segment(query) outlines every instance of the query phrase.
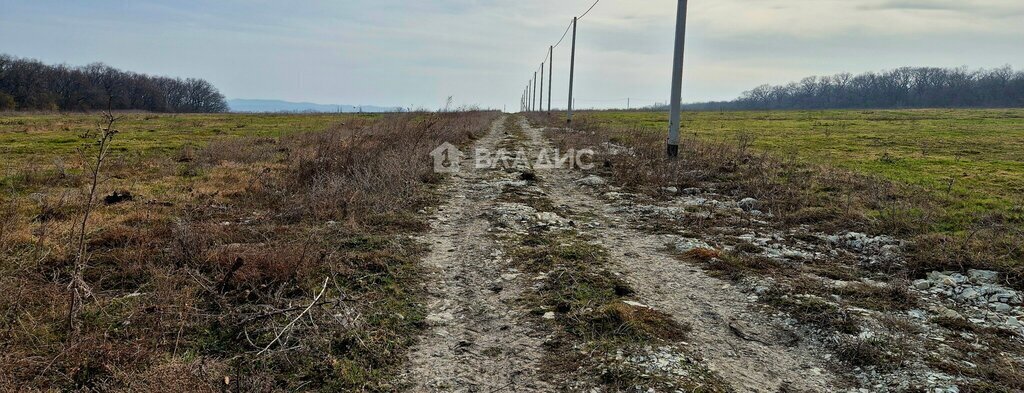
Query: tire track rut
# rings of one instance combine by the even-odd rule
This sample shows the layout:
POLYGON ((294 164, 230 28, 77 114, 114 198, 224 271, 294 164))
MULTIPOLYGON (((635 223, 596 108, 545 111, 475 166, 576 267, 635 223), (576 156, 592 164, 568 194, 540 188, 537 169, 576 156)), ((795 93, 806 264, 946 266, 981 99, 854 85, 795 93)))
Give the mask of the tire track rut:
MULTIPOLYGON (((472 160, 462 161, 462 171, 453 175, 441 191, 450 200, 439 209, 432 222, 432 231, 421 240, 430 245, 431 251, 423 262, 431 272, 427 280, 428 304, 428 332, 409 356, 410 370, 403 378, 412 392, 441 392, 550 391, 550 387, 538 378, 538 367, 542 357, 544 337, 525 317, 526 311, 516 304, 526 286, 516 274, 510 272, 508 262, 489 233, 490 224, 484 214, 492 208, 502 188, 494 184, 508 174, 495 170, 474 170, 472 160)), ((496 120, 487 136, 477 142, 476 146, 494 150, 505 137, 504 124, 506 117, 496 120)))

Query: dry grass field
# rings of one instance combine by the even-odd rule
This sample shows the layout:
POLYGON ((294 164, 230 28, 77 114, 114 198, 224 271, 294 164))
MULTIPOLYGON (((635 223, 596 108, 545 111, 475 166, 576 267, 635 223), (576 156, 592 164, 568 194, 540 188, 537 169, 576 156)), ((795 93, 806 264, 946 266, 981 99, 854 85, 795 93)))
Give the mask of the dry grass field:
POLYGON ((188 115, 116 114, 112 127, 99 115, 19 114, 0 116, 3 163, 0 199, 0 349, 0 388, 81 391, 394 391, 429 385, 442 390, 453 374, 478 387, 527 386, 628 388, 638 386, 724 391, 769 385, 784 387, 821 353, 829 353, 830 369, 803 382, 808 386, 851 386, 851 374, 873 383, 898 383, 908 374, 924 386, 956 384, 968 391, 1024 386, 1019 374, 1021 341, 1009 326, 1010 310, 991 323, 916 286, 935 272, 997 271, 1001 287, 1024 290, 1024 253, 1017 193, 1003 189, 1020 185, 1017 111, 827 112, 701 113, 690 117, 680 160, 665 160, 660 113, 584 112, 572 131, 559 128, 561 117, 480 112, 375 115, 188 115), (587 172, 501 168, 448 177, 434 173, 429 152, 446 141, 462 147, 521 149, 598 147, 597 167, 587 172), (853 249, 827 238, 852 234, 893 247, 853 249), (757 334, 775 334, 781 314, 798 347, 767 341, 757 334), (773 358, 771 382, 742 379, 764 357, 773 358), (1002 167, 991 176, 964 176, 942 186, 945 175, 1002 167), (674 358, 675 366, 651 375, 649 367, 660 356, 674 358), (664 246, 665 238, 705 240, 702 247, 664 246), (921 370, 955 376, 932 384, 921 370), (913 140, 932 140, 924 152, 915 151, 913 140), (757 209, 740 207, 750 197, 757 209))
POLYGON ((166 391, 261 391, 311 388, 388 390, 391 374, 420 328, 423 312, 416 300, 419 245, 405 238, 426 228, 417 211, 436 202, 431 190, 437 180, 428 153, 443 141, 464 145, 489 126, 496 113, 357 115, 118 115, 110 152, 100 169, 95 202, 89 207, 90 172, 98 153, 96 130, 103 127, 99 115, 0 115, 4 170, 0 200, 0 337, 0 386, 11 389, 166 391), (78 239, 84 233, 83 308, 69 313, 78 239), (92 213, 82 227, 84 212, 92 213))

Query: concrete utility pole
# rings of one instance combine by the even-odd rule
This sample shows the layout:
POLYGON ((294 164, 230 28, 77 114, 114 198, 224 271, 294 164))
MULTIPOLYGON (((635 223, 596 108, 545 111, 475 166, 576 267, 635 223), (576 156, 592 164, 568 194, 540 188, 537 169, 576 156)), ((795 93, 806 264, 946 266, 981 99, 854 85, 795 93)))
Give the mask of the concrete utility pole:
POLYGON ((533 78, 533 85, 534 87, 532 92, 531 101, 531 111, 535 111, 537 107, 537 73, 535 70, 533 78))
POLYGON ((544 74, 545 62, 542 62, 540 70, 540 96, 538 110, 539 111, 543 110, 544 94, 544 74))
POLYGON ((550 60, 548 65, 549 67, 549 80, 548 85, 549 83, 548 96, 548 102, 547 113, 550 114, 551 112, 551 107, 553 84, 553 46, 550 46, 549 52, 549 56, 550 60))
POLYGON ((678 4, 676 34, 676 38, 674 52, 674 63, 671 95, 669 134, 667 146, 667 151, 668 157, 673 158, 678 157, 680 137, 682 81, 683 75, 686 22, 687 4, 687 0, 679 0, 678 4))
POLYGON ((571 59, 570 70, 569 97, 567 119, 568 126, 571 130, 572 125, 573 109, 574 70, 575 60, 577 28, 578 17, 574 17, 572 27, 573 32, 572 39, 571 59))

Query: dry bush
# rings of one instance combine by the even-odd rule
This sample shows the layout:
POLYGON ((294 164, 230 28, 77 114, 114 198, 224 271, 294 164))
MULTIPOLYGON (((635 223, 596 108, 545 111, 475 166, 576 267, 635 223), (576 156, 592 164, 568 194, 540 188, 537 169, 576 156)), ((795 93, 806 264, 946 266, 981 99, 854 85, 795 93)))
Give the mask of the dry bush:
POLYGON ((268 202, 288 205, 287 220, 308 217, 323 220, 356 221, 394 212, 397 205, 414 212, 430 201, 421 190, 422 184, 437 181, 429 153, 444 142, 462 146, 480 136, 494 118, 494 113, 480 112, 467 114, 407 114, 386 118, 363 129, 353 129, 346 125, 337 125, 321 133, 301 134, 282 140, 282 150, 287 152, 288 175, 262 182, 262 192, 268 202))
POLYGON ((894 339, 877 337, 871 338, 845 337, 840 339, 835 351, 841 360, 855 367, 873 367, 884 370, 897 368, 905 359, 905 349, 900 347, 894 339))
POLYGON ((1006 284, 1020 290, 1024 290, 1024 231, 1016 226, 1001 220, 982 219, 970 232, 957 234, 927 233, 916 237, 909 254, 908 268, 913 275, 922 276, 932 271, 958 271, 963 272, 969 269, 988 269, 1004 272, 1006 276, 1006 284))
POLYGON ((66 236, 79 207, 59 200, 64 182, 31 173, 21 184, 41 191, 38 203, 0 200, 0 245, 27 248, 29 252, 0 257, 0 336, 0 389, 147 391, 387 390, 388 376, 413 342, 424 316, 416 282, 422 276, 417 261, 423 250, 405 237, 425 227, 416 211, 432 201, 429 190, 436 180, 428 153, 444 141, 464 145, 487 129, 497 113, 481 113, 408 114, 334 125, 330 129, 275 139, 255 138, 224 139, 190 152, 112 162, 111 173, 132 174, 134 169, 145 168, 147 183, 131 189, 134 194, 152 194, 114 205, 97 205, 86 247, 91 261, 82 273, 95 289, 95 297, 82 306, 82 328, 76 340, 68 340, 66 325, 68 267, 75 258, 66 236), (322 300, 289 326, 310 303, 326 279, 329 283, 322 300))

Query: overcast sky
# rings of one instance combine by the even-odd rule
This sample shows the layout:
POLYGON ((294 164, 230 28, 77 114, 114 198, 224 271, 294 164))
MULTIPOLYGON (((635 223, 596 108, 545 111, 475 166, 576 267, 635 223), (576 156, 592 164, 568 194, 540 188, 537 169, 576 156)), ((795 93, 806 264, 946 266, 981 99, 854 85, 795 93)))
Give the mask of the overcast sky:
MULTIPOLYGON (((572 18, 586 10, 593 0, 89 0, 0 0, 0 53, 76 65, 99 61, 128 70, 161 75, 204 78, 214 83, 228 98, 263 98, 338 104, 367 104, 437 108, 450 95, 457 103, 516 109, 523 86, 572 18)), ((1024 69, 1024 0, 690 0, 684 101, 728 100, 760 84, 789 82, 809 75, 883 70, 906 65, 992 67, 1008 65, 1024 69)), ((604 0, 580 23, 577 56, 577 106, 624 106, 626 97, 641 105, 668 100, 676 0, 604 0)), ((568 41, 555 50, 555 106, 566 105, 568 41)))

